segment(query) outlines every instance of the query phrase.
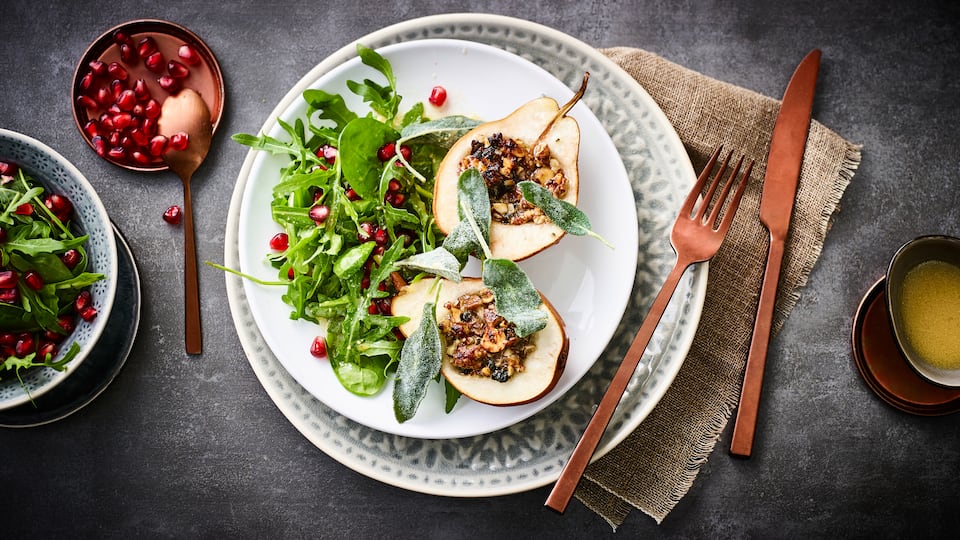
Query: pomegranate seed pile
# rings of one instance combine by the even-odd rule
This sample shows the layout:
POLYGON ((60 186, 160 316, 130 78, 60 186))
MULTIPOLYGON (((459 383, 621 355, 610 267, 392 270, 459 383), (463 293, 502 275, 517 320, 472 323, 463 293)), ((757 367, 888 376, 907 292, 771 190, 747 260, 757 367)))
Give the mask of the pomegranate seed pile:
POLYGON ((98 315, 90 290, 84 285, 71 285, 72 280, 81 283, 92 282, 104 276, 85 273, 86 256, 82 246, 57 248, 46 251, 38 246, 51 245, 71 246, 76 238, 67 230, 74 215, 74 206, 67 196, 50 193, 28 199, 24 194, 34 183, 13 163, 0 161, 0 198, 5 206, 10 200, 25 201, 16 206, 12 216, 0 226, 0 248, 3 263, 0 267, 0 300, 3 315, 0 319, 0 368, 10 359, 33 360, 29 365, 42 365, 58 355, 60 345, 81 321, 92 322, 98 315))
POLYGON ((153 96, 146 79, 132 77, 131 70, 142 62, 164 93, 171 95, 176 94, 189 79, 191 72, 190 66, 198 66, 202 61, 196 50, 189 44, 180 45, 176 58, 165 58, 154 38, 148 35, 136 40, 122 31, 117 31, 112 38, 120 50, 120 61, 108 62, 92 60, 78 83, 76 105, 86 110, 88 119, 82 127, 97 154, 120 164, 135 166, 149 166, 161 163, 163 154, 170 150, 184 150, 188 144, 188 134, 181 132, 169 138, 158 133, 158 122, 161 112, 161 103, 166 96, 153 96))

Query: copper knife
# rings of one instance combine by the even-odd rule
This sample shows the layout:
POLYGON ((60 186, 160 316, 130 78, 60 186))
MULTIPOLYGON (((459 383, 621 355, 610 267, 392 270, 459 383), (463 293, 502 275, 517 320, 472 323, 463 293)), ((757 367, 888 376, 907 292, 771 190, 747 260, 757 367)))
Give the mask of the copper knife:
POLYGON ((821 54, 820 49, 813 49, 799 64, 789 82, 774 127, 763 184, 759 214, 760 220, 769 233, 769 250, 763 278, 757 312, 731 444, 730 454, 741 457, 751 456, 777 290, 784 253, 785 243, 790 224, 808 132, 821 54))

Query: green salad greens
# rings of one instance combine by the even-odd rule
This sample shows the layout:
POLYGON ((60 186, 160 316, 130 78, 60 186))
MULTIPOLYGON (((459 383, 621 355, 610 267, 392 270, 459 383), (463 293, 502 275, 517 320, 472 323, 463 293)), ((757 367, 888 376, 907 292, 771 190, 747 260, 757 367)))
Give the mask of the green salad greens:
MULTIPOLYGON (((76 342, 56 360, 60 344, 74 329, 79 320, 92 321, 96 316, 88 289, 94 283, 104 278, 103 274, 87 272, 87 256, 84 246, 87 236, 74 234, 68 226, 73 213, 73 206, 66 197, 56 194, 44 194, 44 189, 17 167, 15 174, 4 176, 0 186, 0 381, 12 370, 23 385, 21 370, 41 366, 62 370, 81 350, 76 342)), ((5 169, 15 168, 6 162, 5 169)))
POLYGON ((292 123, 278 121, 290 141, 263 135, 235 134, 233 140, 252 148, 290 157, 290 163, 281 170, 280 180, 273 189, 272 216, 286 235, 288 247, 267 255, 286 288, 283 299, 292 309, 290 318, 326 323, 326 350, 336 376, 346 389, 358 395, 372 395, 381 390, 399 357, 403 341, 396 329, 405 319, 389 315, 389 297, 397 291, 390 274, 399 270, 395 263, 414 254, 434 249, 442 239, 431 212, 434 172, 451 144, 479 122, 466 117, 454 116, 431 120, 425 117, 423 104, 418 102, 401 115, 395 77, 389 62, 373 50, 361 45, 357 47, 362 62, 385 78, 385 84, 369 79, 347 82, 347 88, 369 106, 370 112, 362 116, 348 108, 342 96, 317 89, 306 90, 307 116, 292 123))
MULTIPOLYGON (((337 377, 347 390, 363 397, 378 393, 395 371, 394 406, 397 419, 402 422, 413 416, 429 382, 440 377, 441 345, 431 302, 425 306, 422 328, 405 340, 397 327, 408 319, 391 315, 390 299, 402 285, 426 273, 458 281, 469 255, 482 256, 484 283, 494 291, 498 307, 523 336, 544 327, 540 295, 516 263, 489 258, 490 203, 485 182, 474 168, 464 172, 459 181, 461 223, 444 238, 432 215, 434 172, 453 143, 480 122, 461 116, 427 119, 421 102, 400 113, 401 100, 390 63, 374 50, 358 44, 359 59, 385 80, 348 81, 345 86, 371 109, 362 115, 350 109, 341 95, 314 88, 303 92, 308 114, 292 123, 277 120, 289 141, 265 135, 235 134, 233 140, 251 148, 290 158, 272 191, 271 218, 284 229, 266 259, 277 269, 278 281, 266 282, 218 265, 212 265, 264 284, 285 286, 283 301, 292 308, 290 318, 326 324, 325 342, 314 348, 325 352, 337 377)), ((577 208, 564 202, 549 209, 560 227, 575 234, 589 234, 589 222, 577 208)), ((452 409, 460 394, 447 383, 447 412, 452 409)))

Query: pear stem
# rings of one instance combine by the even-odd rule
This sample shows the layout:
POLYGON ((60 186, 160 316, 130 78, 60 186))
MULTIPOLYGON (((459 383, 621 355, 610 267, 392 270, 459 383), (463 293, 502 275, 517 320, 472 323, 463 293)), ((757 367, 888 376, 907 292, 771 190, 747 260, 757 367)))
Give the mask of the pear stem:
POLYGON ((557 121, 566 116, 570 109, 581 100, 586 90, 589 78, 589 72, 585 72, 580 86, 578 90, 571 99, 560 108, 558 112, 541 133, 533 146, 534 154, 539 154, 547 136, 557 121))

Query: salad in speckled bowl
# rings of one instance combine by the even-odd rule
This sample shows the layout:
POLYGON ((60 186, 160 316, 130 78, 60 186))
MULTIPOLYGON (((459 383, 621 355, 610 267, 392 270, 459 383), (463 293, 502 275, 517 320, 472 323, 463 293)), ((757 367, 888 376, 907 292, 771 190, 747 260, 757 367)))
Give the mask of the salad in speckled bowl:
POLYGON ((117 249, 113 230, 105 209, 94 189, 79 170, 53 149, 30 137, 0 128, 0 410, 26 404, 50 390, 77 370, 104 331, 115 296, 117 285, 117 249))

